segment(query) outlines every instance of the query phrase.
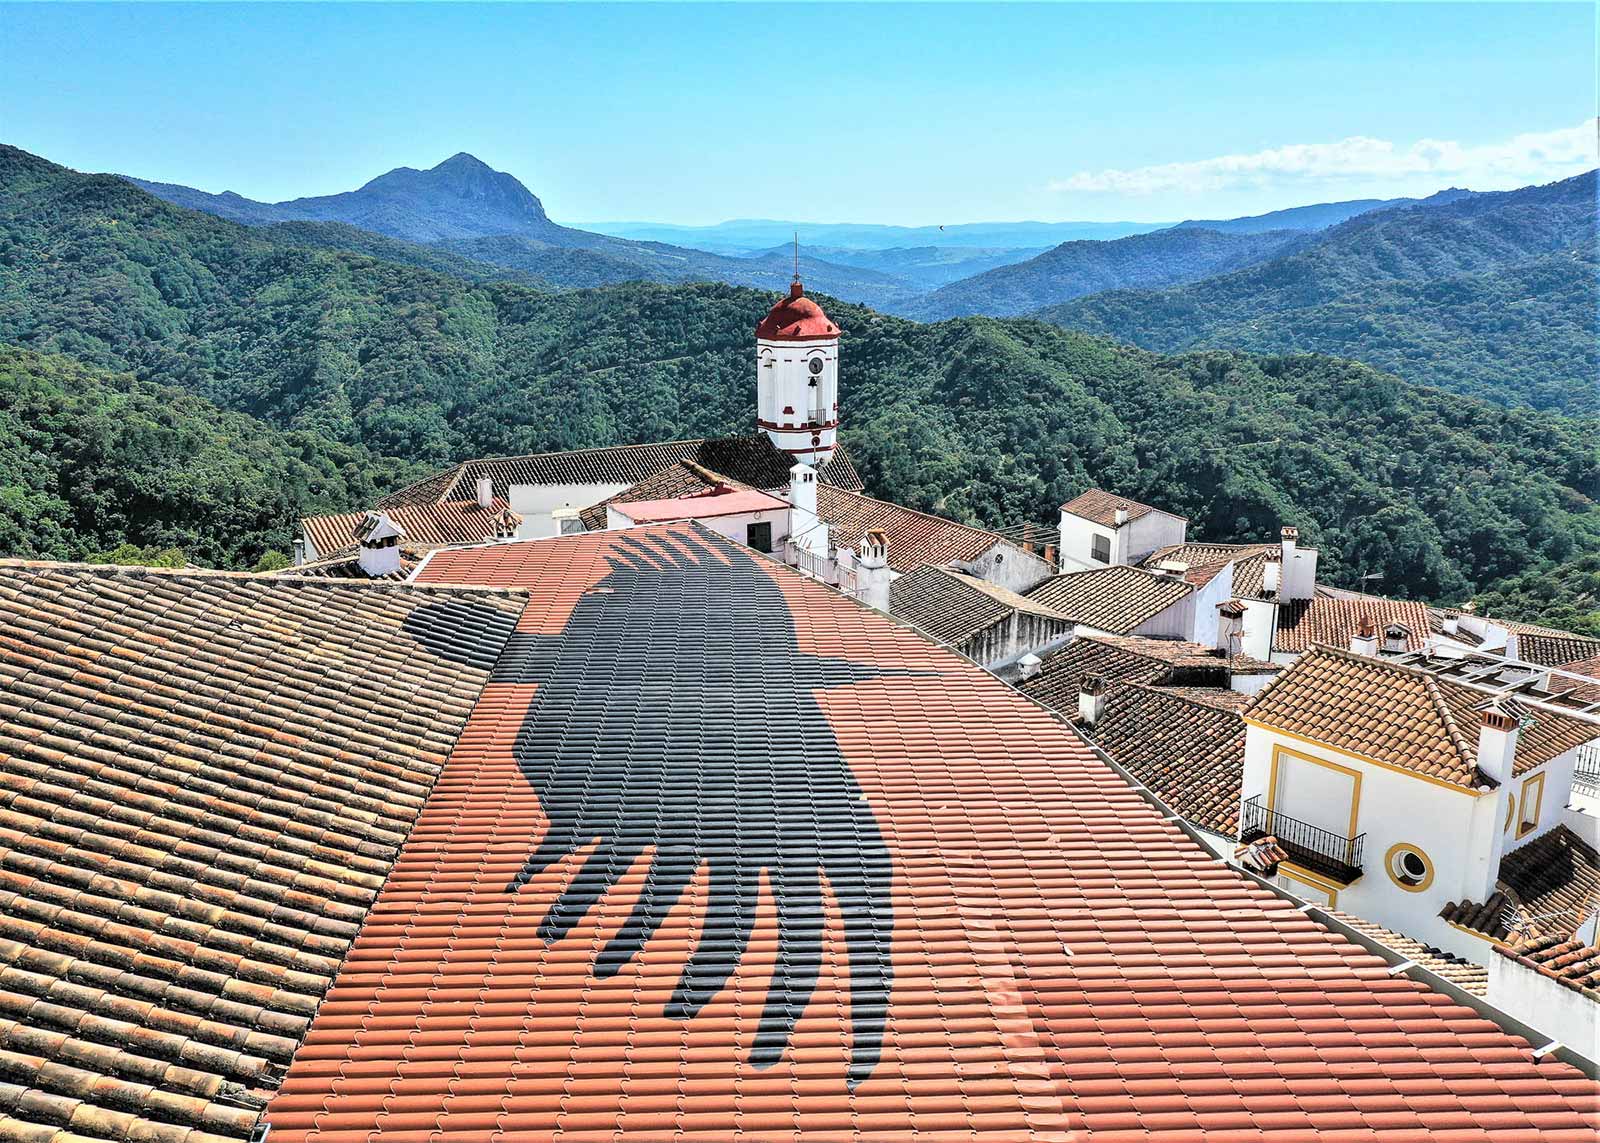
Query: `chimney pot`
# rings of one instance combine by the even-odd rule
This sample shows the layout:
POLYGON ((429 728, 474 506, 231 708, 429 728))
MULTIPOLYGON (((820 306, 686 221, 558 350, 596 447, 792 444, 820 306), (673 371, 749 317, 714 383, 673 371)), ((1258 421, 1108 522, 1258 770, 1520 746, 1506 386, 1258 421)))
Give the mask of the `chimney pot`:
POLYGON ((1359 618, 1355 634, 1351 638, 1349 650, 1354 653, 1366 656, 1376 656, 1378 652, 1377 628, 1375 622, 1370 614, 1363 614, 1359 618))
POLYGON ((1119 528, 1127 523, 1129 515, 1128 507, 1124 504, 1118 504, 1114 511, 1114 525, 1119 528))
POLYGON ((1095 674, 1088 674, 1083 677, 1080 684, 1079 705, 1079 721, 1087 726, 1094 727, 1103 715, 1105 700, 1105 683, 1102 676, 1095 674))
POLYGON ((491 477, 484 476, 477 479, 476 484, 476 502, 482 508, 487 509, 491 507, 493 502, 493 487, 491 477))

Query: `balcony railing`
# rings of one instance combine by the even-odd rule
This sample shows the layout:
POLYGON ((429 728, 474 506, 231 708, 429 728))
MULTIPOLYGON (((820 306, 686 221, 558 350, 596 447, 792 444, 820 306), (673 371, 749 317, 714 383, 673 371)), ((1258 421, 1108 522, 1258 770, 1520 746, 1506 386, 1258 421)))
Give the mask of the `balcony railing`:
POLYGON ((1243 802, 1240 824, 1240 841, 1251 841, 1267 836, 1274 836, 1296 864, 1343 884, 1349 884, 1361 875, 1364 834, 1348 838, 1275 811, 1263 805, 1258 795, 1243 802))

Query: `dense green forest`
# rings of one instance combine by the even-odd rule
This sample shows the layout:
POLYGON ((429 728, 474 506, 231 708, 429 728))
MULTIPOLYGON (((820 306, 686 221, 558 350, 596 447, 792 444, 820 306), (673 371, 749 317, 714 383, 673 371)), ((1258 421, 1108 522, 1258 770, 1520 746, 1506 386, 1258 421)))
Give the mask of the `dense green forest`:
POLYGON ((1249 268, 1166 289, 1112 291, 1045 308, 1039 317, 1162 352, 1219 345, 1276 353, 1312 348, 1392 369, 1409 379, 1499 401, 1581 413, 1600 413, 1600 386, 1597 381, 1594 242, 1596 177, 1591 173, 1549 185, 1361 215, 1324 233, 1317 241, 1249 268))
POLYGON ((417 472, 413 467, 371 457, 364 449, 305 432, 283 432, 239 413, 223 411, 193 394, 86 367, 61 356, 45 356, 0 344, 0 553, 15 557, 129 560, 116 549, 133 544, 158 563, 171 566, 183 557, 206 566, 251 567, 265 552, 287 550, 299 515, 363 504, 417 472))
POLYGON ((1600 638, 1600 552, 1590 551, 1560 565, 1533 568, 1504 580, 1477 596, 1478 610, 1486 616, 1548 625, 1560 629, 1600 638))
MULTIPOLYGON (((431 464, 467 456, 745 431, 753 420, 752 328, 773 295, 724 285, 630 285, 548 294, 507 282, 478 282, 337 250, 287 248, 260 232, 165 204, 116 179, 76 175, 13 150, 0 156, 0 338, 172 384, 294 432, 269 439, 330 450, 301 457, 312 470, 341 472, 346 487, 287 480, 285 497, 353 509, 372 497, 348 472, 373 469, 361 450, 431 464)), ((1188 514, 1204 538, 1266 538, 1291 521, 1326 552, 1323 565, 1333 583, 1381 570, 1388 592, 1452 599, 1528 568, 1561 563, 1600 546, 1600 474, 1596 422, 1496 407, 1412 385, 1358 364, 1320 356, 1258 357, 1215 351, 1164 357, 1030 320, 964 319, 925 326, 827 300, 829 312, 846 331, 843 378, 847 441, 872 491, 904 503, 990 524, 1053 520, 1058 503, 1091 482, 1188 514)), ((185 546, 198 561, 253 559, 240 542, 218 534, 185 546)), ((179 544, 165 533, 102 529, 84 544, 179 544)))

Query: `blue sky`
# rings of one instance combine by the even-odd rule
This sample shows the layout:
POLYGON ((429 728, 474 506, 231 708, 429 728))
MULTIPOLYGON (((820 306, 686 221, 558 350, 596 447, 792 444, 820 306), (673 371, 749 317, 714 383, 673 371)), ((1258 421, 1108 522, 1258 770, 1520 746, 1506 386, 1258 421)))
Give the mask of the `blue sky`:
POLYGON ((349 189, 394 165, 429 166, 463 149, 524 180, 559 222, 635 219, 702 224, 740 216, 918 224, 1005 219, 1163 219, 1229 216, 1326 199, 1425 193, 1450 184, 1490 189, 1552 179, 1593 164, 1595 99, 1594 5, 1077 4, 1023 5, 649 4, 645 5, 0 5, 0 139, 80 169, 115 171, 270 200, 349 189))

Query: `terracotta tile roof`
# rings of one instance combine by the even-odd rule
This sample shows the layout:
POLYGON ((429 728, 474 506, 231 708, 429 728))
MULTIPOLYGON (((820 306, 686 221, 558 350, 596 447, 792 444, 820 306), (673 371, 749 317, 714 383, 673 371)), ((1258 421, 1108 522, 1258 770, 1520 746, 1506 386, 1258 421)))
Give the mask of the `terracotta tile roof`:
POLYGON ((1100 489, 1089 489, 1062 505, 1062 511, 1108 527, 1115 525, 1115 512, 1120 508, 1127 509, 1129 522, 1158 511, 1173 517, 1177 515, 1100 489))
POLYGON ((268 1113, 274 1143, 420 1143, 424 1140, 864 1141, 1246 1139, 1585 1139, 1594 1130, 1600 1085, 1370 955, 1217 860, 1129 787, 1059 720, 966 661, 833 591, 691 526, 670 525, 437 553, 422 574, 530 586, 531 604, 268 1113))
POLYGON ((1181 578, 1159 574, 1129 566, 1117 565, 1087 571, 1067 573, 1054 576, 1028 591, 1026 595, 1084 625, 1114 634, 1128 634, 1192 592, 1194 588, 1181 578))
POLYGON ((1488 988, 1488 968, 1422 943, 1404 934, 1384 927, 1368 920, 1336 910, 1330 910, 1330 915, 1351 928, 1414 961, 1436 975, 1475 995, 1484 996, 1488 988))
POLYGON ((1356 598, 1338 598, 1318 595, 1309 600, 1285 601, 1279 605, 1274 651, 1290 654, 1304 653, 1318 643, 1347 649, 1363 617, 1371 616, 1381 634, 1388 625, 1398 624, 1409 632, 1406 650, 1419 650, 1425 645, 1430 626, 1428 605, 1416 601, 1394 600, 1371 596, 1356 598))
MULTIPOLYGON (((1420 669, 1328 647, 1316 647, 1254 700, 1245 713, 1251 721, 1470 789, 1494 783, 1477 768, 1476 755, 1482 711, 1492 700, 1491 695, 1420 669)), ((1597 737, 1596 728, 1582 721, 1504 700, 1501 708, 1521 722, 1513 771, 1519 774, 1597 737)))
MULTIPOLYGON (((1249 698, 1226 689, 1228 660, 1202 645, 1184 641, 1132 636, 1081 635, 1045 658, 1037 674, 1016 684, 1034 700, 1071 715, 1076 713, 1081 682, 1086 675, 1097 675, 1109 682, 1131 682, 1238 697, 1240 709, 1249 698)), ((1233 657, 1235 673, 1272 673, 1279 668, 1242 655, 1233 657)), ((1230 698, 1206 699, 1213 705, 1232 705, 1230 698)))
POLYGON ((882 530, 888 538, 888 562, 896 571, 904 573, 926 564, 939 565, 975 559, 999 543, 1010 543, 995 533, 828 485, 818 485, 818 516, 829 526, 829 544, 842 549, 856 549, 868 531, 882 530))
POLYGON ((1063 635, 1070 632, 1071 624, 1049 608, 1006 589, 969 575, 927 564, 893 581, 891 586, 890 611, 895 617, 910 623, 941 643, 956 645, 1016 613, 1033 615, 1056 624, 1063 635))
POLYGON ((751 487, 692 461, 681 461, 669 465, 627 489, 581 511, 578 515, 586 531, 604 531, 608 522, 607 506, 629 502, 676 497, 701 491, 719 484, 742 490, 751 487))
POLYGON ((1517 943, 1504 950, 1523 964, 1580 992, 1587 994, 1591 1001, 1600 1002, 1600 947, 1572 938, 1544 937, 1517 943))
POLYGON ((1551 676, 1551 689, 1565 695, 1570 699, 1581 704, 1600 702, 1600 655, 1592 658, 1561 664, 1558 669, 1597 680, 1592 684, 1560 676, 1551 676))
POLYGON ((1164 685, 1159 688, 1164 692, 1204 705, 1235 712, 1241 712, 1248 706, 1252 696, 1234 690, 1217 687, 1195 686, 1168 686, 1164 685))
POLYGON ((1447 921, 1514 943, 1549 937, 1567 939, 1600 903, 1600 857, 1593 848, 1563 824, 1504 854, 1498 874, 1498 890, 1487 902, 1452 901, 1440 914, 1447 921))
POLYGON ((1516 634, 1517 659, 1542 666, 1559 666, 1564 663, 1600 655, 1600 639, 1587 637, 1526 624, 1517 624, 1495 619, 1490 621, 1508 627, 1516 634))
MULTIPOLYGON (((520 518, 510 511, 504 499, 496 499, 487 511, 474 500, 417 505, 383 510, 389 519, 403 531, 405 546, 423 549, 445 545, 481 543, 520 523, 520 518)), ((300 523, 302 533, 312 542, 320 559, 330 559, 350 552, 358 545, 360 532, 370 515, 365 511, 305 518, 300 523)))
POLYGON ((14 564, 0 567, 0 1137, 8 1141, 203 1143, 247 1138, 291 1058, 456 739, 523 602, 518 595, 232 574, 14 564), (411 632, 449 622, 450 609, 469 606, 501 620, 482 627, 449 658, 430 652, 411 632))
POLYGON ((1235 597, 1256 598, 1262 594, 1263 570, 1269 554, 1277 553, 1281 547, 1277 544, 1217 544, 1196 542, 1169 546, 1158 550, 1143 560, 1139 566, 1153 570, 1163 563, 1183 563, 1197 569, 1217 566, 1230 562, 1234 564, 1233 589, 1235 597))
POLYGON ((1168 689, 1132 684, 1115 684, 1109 688, 1101 718, 1091 727, 1081 728, 1088 736, 1180 816, 1200 828, 1231 837, 1237 835, 1246 727, 1237 712, 1193 701, 1168 689))
MULTIPOLYGON (((680 461, 691 461, 760 489, 786 488, 794 459, 775 446, 763 432, 739 436, 629 445, 463 461, 378 501, 383 508, 472 497, 478 478, 490 477, 496 497, 507 497, 510 485, 584 484, 625 485, 637 483, 680 461)), ((821 481, 854 491, 863 487, 845 447, 841 445, 819 471, 821 481)))

